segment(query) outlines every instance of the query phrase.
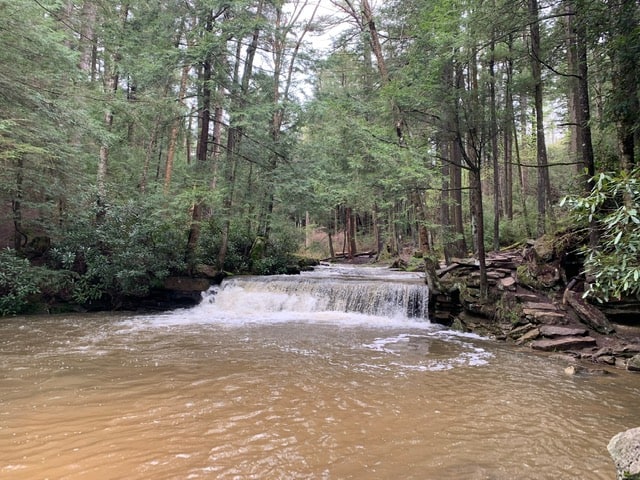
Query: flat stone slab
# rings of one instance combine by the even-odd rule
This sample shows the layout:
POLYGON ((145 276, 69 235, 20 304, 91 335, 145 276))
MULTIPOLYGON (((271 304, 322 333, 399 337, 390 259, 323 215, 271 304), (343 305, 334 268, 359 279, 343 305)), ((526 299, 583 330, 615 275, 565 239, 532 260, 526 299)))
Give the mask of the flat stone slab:
POLYGON ((588 334, 588 330, 584 328, 574 328, 564 327, 549 325, 544 325, 539 328, 541 335, 548 338, 552 338, 574 336, 585 336, 588 334))
POLYGON ((531 340, 533 340, 537 338, 540 334, 540 333, 539 329, 535 328, 536 329, 531 330, 523 335, 514 342, 518 345, 521 345, 531 340))
POLYGON ((533 302, 539 298, 533 294, 518 292, 514 295, 518 300, 524 304, 528 302, 533 302))
POLYGON ((524 315, 533 319, 540 324, 553 324, 562 323, 565 319, 565 314, 556 311, 544 310, 538 310, 525 308, 523 311, 524 315))
POLYGON ((564 337, 552 339, 535 340, 531 344, 532 349, 544 351, 560 351, 573 350, 593 347, 597 345, 596 340, 588 335, 583 337, 564 337))
POLYGON ((630 356, 640 353, 640 344, 627 344, 613 349, 613 353, 617 355, 630 356))
POLYGON ((508 277, 500 279, 499 284, 499 288, 505 289, 508 290, 515 290, 516 286, 516 281, 513 277, 509 276, 508 277))
POLYGON ((557 307, 552 303, 532 302, 526 302, 523 307, 526 309, 537 310, 544 310, 557 311, 557 307))

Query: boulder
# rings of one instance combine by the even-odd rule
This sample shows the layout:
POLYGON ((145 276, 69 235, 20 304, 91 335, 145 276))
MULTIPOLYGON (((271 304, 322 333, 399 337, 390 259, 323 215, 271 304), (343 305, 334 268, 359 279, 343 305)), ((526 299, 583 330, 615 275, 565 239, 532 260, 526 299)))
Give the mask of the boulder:
POLYGON ((619 433, 612 438, 607 447, 616 467, 617 473, 617 480, 640 480, 640 428, 635 428, 619 433))

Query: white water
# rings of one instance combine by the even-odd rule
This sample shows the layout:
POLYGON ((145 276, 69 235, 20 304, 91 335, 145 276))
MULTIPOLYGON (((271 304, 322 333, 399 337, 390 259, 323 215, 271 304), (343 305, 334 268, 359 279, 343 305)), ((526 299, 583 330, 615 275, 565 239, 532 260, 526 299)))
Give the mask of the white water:
POLYGON ((314 271, 292 276, 288 275, 265 277, 242 277, 226 280, 221 287, 216 287, 208 293, 198 314, 247 317, 268 315, 269 319, 280 318, 303 313, 314 318, 320 314, 339 315, 337 321, 343 322, 353 319, 355 313, 371 317, 384 317, 385 323, 410 319, 417 322, 428 322, 428 289, 421 274, 397 272, 379 268, 321 267, 314 271), (206 309, 206 304, 215 304, 214 308, 206 309))

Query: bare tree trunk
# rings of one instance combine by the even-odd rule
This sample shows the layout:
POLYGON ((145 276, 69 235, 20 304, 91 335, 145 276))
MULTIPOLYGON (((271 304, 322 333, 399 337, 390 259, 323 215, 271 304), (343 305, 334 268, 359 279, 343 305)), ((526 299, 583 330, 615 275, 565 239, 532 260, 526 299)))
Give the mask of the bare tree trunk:
POLYGON ((640 101, 638 97, 639 83, 639 70, 637 64, 640 56, 637 52, 637 44, 632 41, 634 31, 638 30, 638 4, 636 0, 619 0, 614 2, 610 0, 609 3, 615 19, 613 38, 609 40, 612 45, 611 52, 614 68, 614 72, 612 76, 614 117, 617 129, 618 151, 621 171, 629 173, 635 165, 635 138, 640 112, 640 101))
MULTIPOLYGON (((210 124, 212 62, 211 53, 208 52, 202 62, 200 73, 200 102, 198 116, 198 141, 196 147, 196 167, 202 172, 208 160, 209 130, 210 124)), ((204 203, 198 199, 193 203, 191 219, 186 249, 186 259, 188 268, 191 272, 195 266, 197 254, 197 247, 199 243, 201 230, 201 224, 204 214, 204 203)), ((205 22, 205 32, 213 32, 213 12, 209 11, 206 15, 205 22)), ((166 175, 165 177, 165 188, 167 188, 166 175)))
POLYGON ((23 232, 22 217, 23 183, 24 179, 24 161, 21 155, 15 160, 16 168, 16 178, 15 193, 11 202, 14 231, 14 249, 19 252, 22 250, 27 240, 27 235, 23 232))
POLYGON ((150 139, 149 139, 145 153, 145 157, 144 161, 143 168, 140 180, 139 187, 141 193, 146 193, 147 188, 149 171, 151 163, 151 159, 155 150, 158 137, 159 124, 155 124, 153 128, 150 139))
POLYGON ((79 44, 80 42, 80 51, 79 68, 88 75, 88 79, 92 82, 95 80, 96 72, 95 64, 96 56, 96 46, 95 29, 97 21, 97 12, 96 5, 93 0, 86 0, 83 4, 81 14, 81 22, 79 44))
POLYGON ((379 208, 378 204, 374 202, 373 213, 374 234, 376 249, 376 255, 378 259, 380 255, 384 246, 383 237, 382 235, 383 225, 381 225, 381 220, 379 208))
MULTIPOLYGON (((223 201, 223 223, 220 249, 218 255, 218 269, 223 270, 228 248, 231 222, 230 218, 234 195, 238 157, 237 152, 243 130, 241 119, 245 112, 240 112, 238 119, 231 119, 228 131, 226 178, 228 190, 223 201), (234 122, 241 124, 239 125, 231 124, 234 122)), ((249 89, 255 56, 262 27, 258 26, 253 33, 251 42, 247 48, 242 78, 239 77, 240 54, 242 42, 238 40, 236 54, 236 64, 234 68, 233 85, 240 85, 240 92, 236 91, 235 104, 242 109, 245 97, 249 89)), ((264 3, 261 2, 258 9, 258 15, 260 17, 264 3)))
MULTIPOLYGON (((165 169, 164 184, 163 188, 165 196, 169 192, 173 170, 174 161, 180 127, 183 121, 182 117, 180 116, 174 119, 171 127, 167 152, 167 157, 165 169)), ((189 71, 191 66, 185 65, 182 69, 178 99, 179 105, 183 105, 185 97, 189 71)))
POLYGON ((584 173, 579 153, 580 149, 579 128, 580 123, 578 110, 580 107, 579 90, 578 81, 579 81, 577 44, 576 21, 576 10, 574 0, 565 0, 564 5, 564 10, 566 14, 565 21, 567 36, 567 65, 568 71, 571 76, 567 78, 569 86, 569 90, 567 98, 568 106, 569 123, 568 127, 569 133, 569 154, 571 158, 576 160, 576 173, 581 177, 584 173))
MULTIPOLYGON (((285 109, 280 99, 287 100, 293 79, 294 68, 298 59, 299 50, 306 35, 311 29, 320 4, 318 0, 300 35, 296 40, 292 51, 286 63, 285 61, 287 44, 286 39, 303 12, 301 8, 295 8, 291 15, 293 20, 284 24, 284 17, 282 8, 278 7, 276 13, 276 26, 272 44, 272 50, 274 62, 273 83, 273 101, 274 109, 270 127, 271 137, 275 148, 279 145, 282 126, 285 116, 285 109), (284 85, 281 86, 281 79, 284 75, 284 85)), ((270 238, 272 218, 274 207, 274 193, 273 182, 269 182, 270 187, 267 193, 266 212, 261 230, 266 242, 270 238)), ((277 153, 272 153, 269 164, 270 175, 276 169, 279 159, 277 153)))
POLYGON ((449 142, 441 141, 437 143, 440 156, 444 159, 441 163, 441 168, 442 184, 440 196, 440 223, 442 231, 442 237, 443 251, 445 259, 445 263, 448 265, 452 256, 451 227, 451 218, 450 211, 452 192, 450 186, 450 172, 451 166, 449 161, 450 155, 448 150, 449 142))
MULTIPOLYGON (((109 103, 114 100, 118 86, 119 78, 119 70, 118 61, 119 55, 117 52, 107 53, 105 59, 105 67, 104 90, 106 97, 106 107, 104 115, 104 123, 105 129, 109 134, 112 129, 114 119, 114 115, 112 107, 109 103)), ((96 182, 98 198, 97 201, 98 211, 96 217, 98 221, 102 220, 105 214, 106 199, 107 197, 106 185, 108 170, 110 147, 109 141, 104 139, 101 144, 100 148, 96 182)), ((123 4, 120 14, 122 25, 126 24, 129 8, 127 4, 123 4)))
POLYGON ((513 140, 516 133, 514 130, 514 114, 512 90, 513 68, 512 50, 513 42, 511 34, 508 39, 509 55, 506 64, 505 99, 505 119, 503 123, 504 137, 504 185, 505 214, 509 221, 513 221, 513 140))
POLYGON ((489 71, 490 77, 490 130, 491 144, 492 148, 491 152, 493 168, 493 186, 494 208, 493 241, 493 247, 494 251, 500 250, 500 220, 502 215, 501 202, 499 157, 498 140, 497 110, 496 95, 495 55, 495 42, 492 41, 490 47, 489 71))
POLYGON ((484 243, 484 217, 482 197, 482 187, 481 172, 479 168, 470 170, 471 214, 475 221, 476 233, 476 246, 477 258, 479 263, 480 277, 480 296, 481 300, 486 300, 488 296, 488 283, 486 267, 486 253, 484 243))
POLYGON ((531 19, 530 27, 531 41, 531 66, 534 85, 534 106, 536 114, 536 134, 538 177, 538 189, 537 193, 538 207, 538 213, 537 234, 540 235, 546 233, 546 222, 551 199, 550 196, 550 184, 544 126, 543 97, 543 90, 540 57, 540 34, 538 8, 538 0, 529 0, 529 11, 531 19))
POLYGON ((349 259, 353 259, 357 253, 355 220, 354 214, 351 207, 345 207, 345 214, 347 246, 347 256, 349 259))
MULTIPOLYGON (((450 166, 451 206, 452 220, 455 238, 453 256, 462 258, 466 256, 468 251, 468 245, 465 236, 463 206, 462 183, 462 176, 463 154, 461 145, 455 138, 450 141, 449 149, 450 151, 450 166)), ((464 88, 464 80, 462 67, 458 66, 454 72, 453 87, 458 90, 464 88)), ((457 132, 458 128, 457 123, 455 118, 451 118, 447 127, 450 132, 457 132)))
MULTIPOLYGON (((104 209, 106 204, 107 192, 106 184, 108 171, 108 167, 110 147, 108 140, 104 139, 100 146, 96 183, 98 196, 97 201, 98 208, 97 219, 100 220, 104 217, 104 209)), ((112 71, 105 79, 104 89, 107 96, 107 104, 104 116, 104 125, 107 132, 111 132, 114 119, 114 114, 110 105, 108 105, 109 101, 114 98, 118 83, 118 75, 116 65, 111 65, 112 71)))

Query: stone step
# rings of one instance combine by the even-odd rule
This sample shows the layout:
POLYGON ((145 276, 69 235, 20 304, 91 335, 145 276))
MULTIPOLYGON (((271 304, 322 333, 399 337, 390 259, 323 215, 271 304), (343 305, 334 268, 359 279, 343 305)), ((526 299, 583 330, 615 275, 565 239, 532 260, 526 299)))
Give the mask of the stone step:
POLYGON ((530 343, 532 349, 543 351, 558 351, 577 350, 595 347, 597 344, 595 339, 589 336, 584 336, 582 337, 566 337, 551 339, 536 340, 530 343))
POLYGON ((538 297, 532 294, 519 292, 515 294, 515 296, 519 301, 524 303, 538 300, 538 297))
POLYGON ((534 340, 539 337, 540 333, 539 329, 535 328, 534 328, 517 339, 515 343, 518 345, 521 345, 531 340, 534 340))
POLYGON ((565 322, 565 314, 560 312, 556 312, 544 310, 537 310, 524 308, 523 313, 527 319, 531 319, 534 323, 543 324, 560 324, 565 322))
POLYGON ((557 309, 556 305, 552 303, 540 302, 526 302, 523 306, 523 308, 527 309, 544 310, 549 310, 556 311, 557 309))
POLYGON ((503 290, 515 291, 516 287, 517 287, 516 282, 516 281, 513 277, 509 276, 501 279, 500 280, 498 284, 498 289, 503 290))

